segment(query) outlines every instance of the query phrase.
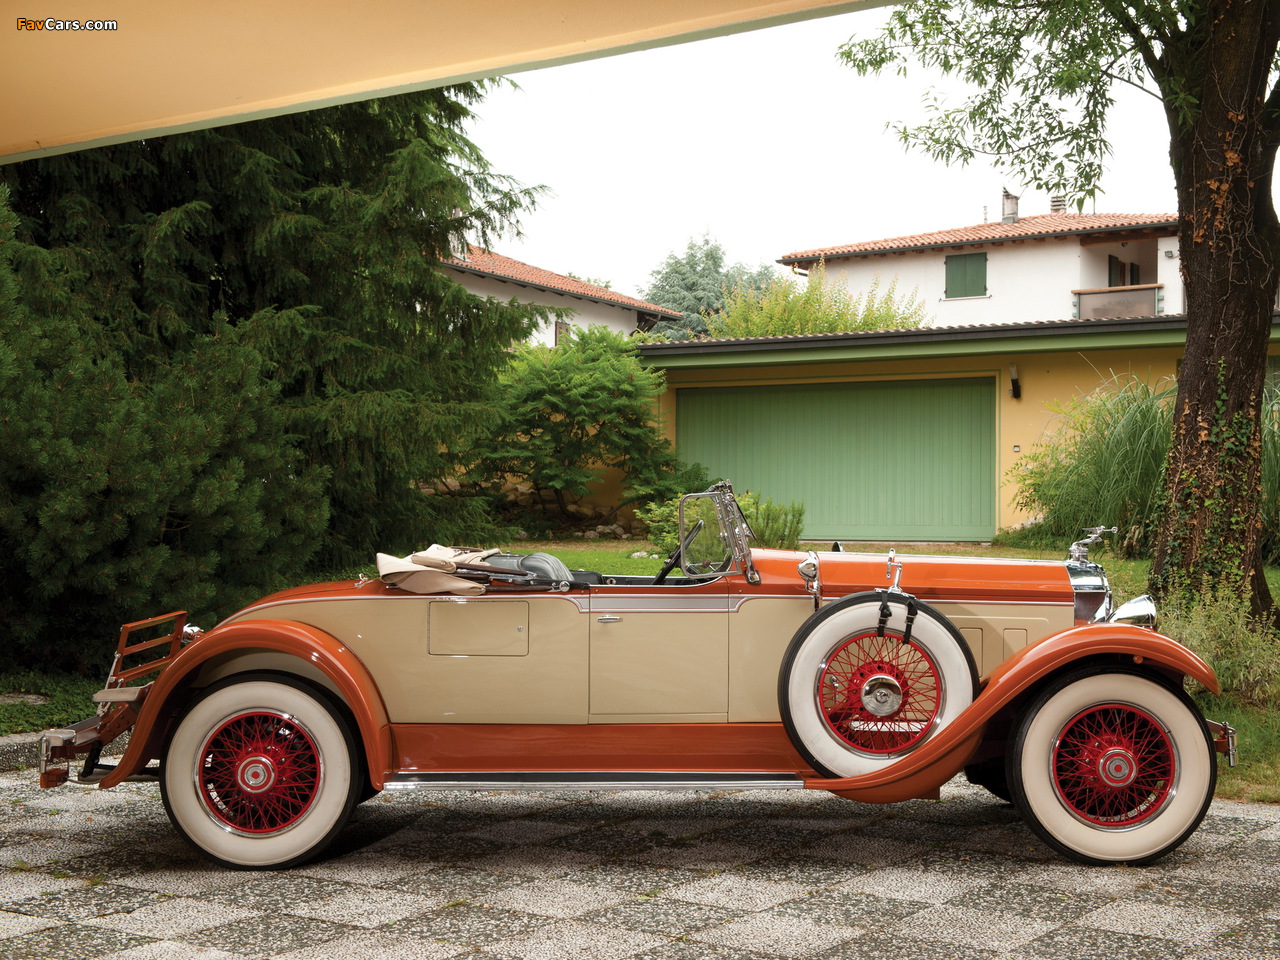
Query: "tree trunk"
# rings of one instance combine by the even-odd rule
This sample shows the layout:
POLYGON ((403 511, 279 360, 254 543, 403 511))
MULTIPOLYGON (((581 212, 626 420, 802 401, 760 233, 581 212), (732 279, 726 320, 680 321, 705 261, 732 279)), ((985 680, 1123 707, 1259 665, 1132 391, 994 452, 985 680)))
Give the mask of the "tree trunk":
POLYGON ((1162 84, 1171 130, 1171 151, 1180 210, 1179 235, 1182 274, 1186 290, 1187 344, 1179 376, 1171 446, 1166 466, 1165 502, 1151 576, 1153 590, 1160 594, 1182 589, 1224 591, 1249 600, 1254 616, 1275 618, 1275 607, 1263 573, 1261 547, 1261 418, 1268 345, 1280 274, 1280 232, 1270 194, 1275 150, 1267 108, 1267 81, 1280 34, 1279 2, 1255 0, 1215 0, 1177 45, 1163 54, 1171 76, 1180 77, 1196 102, 1189 113, 1181 113, 1172 84, 1162 84))

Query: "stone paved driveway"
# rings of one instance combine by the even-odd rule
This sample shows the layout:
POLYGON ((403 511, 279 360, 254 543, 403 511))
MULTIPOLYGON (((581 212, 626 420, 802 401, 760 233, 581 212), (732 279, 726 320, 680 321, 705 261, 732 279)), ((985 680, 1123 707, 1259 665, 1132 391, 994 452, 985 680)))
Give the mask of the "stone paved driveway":
POLYGON ((282 873, 240 873, 210 866, 175 836, 153 785, 135 784, 105 792, 69 787, 40 792, 30 772, 0 773, 0 960, 109 957, 114 960, 414 958, 720 960, 903 958, 922 960, 999 958, 1280 960, 1280 807, 1216 802, 1200 832, 1178 852, 1151 868, 1087 868, 1063 861, 1034 839, 1007 805, 962 782, 948 784, 941 800, 872 807, 816 792, 427 793, 368 801, 325 861, 282 873))

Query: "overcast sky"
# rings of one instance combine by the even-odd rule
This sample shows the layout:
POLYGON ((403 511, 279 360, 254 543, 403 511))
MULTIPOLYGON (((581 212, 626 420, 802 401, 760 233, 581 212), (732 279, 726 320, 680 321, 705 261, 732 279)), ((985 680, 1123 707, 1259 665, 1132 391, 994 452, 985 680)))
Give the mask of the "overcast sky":
MULTIPOLYGON (((755 266, 794 251, 970 225, 1000 218, 1001 188, 1018 193, 1022 185, 988 167, 949 168, 901 147, 886 122, 923 120, 922 94, 931 86, 926 77, 859 77, 836 60, 837 47, 854 33, 871 34, 887 12, 882 8, 518 74, 519 90, 495 90, 478 109, 481 119, 470 132, 496 171, 551 190, 535 213, 522 218, 525 238, 495 243, 498 252, 549 270, 608 281, 620 292, 638 295, 665 256, 706 233, 723 244, 731 260, 755 266)), ((1170 214, 1177 210, 1160 105, 1140 93, 1123 91, 1109 126, 1114 152, 1097 212, 1170 214)), ((1048 196, 1022 192, 1021 214, 1048 213, 1048 196)))

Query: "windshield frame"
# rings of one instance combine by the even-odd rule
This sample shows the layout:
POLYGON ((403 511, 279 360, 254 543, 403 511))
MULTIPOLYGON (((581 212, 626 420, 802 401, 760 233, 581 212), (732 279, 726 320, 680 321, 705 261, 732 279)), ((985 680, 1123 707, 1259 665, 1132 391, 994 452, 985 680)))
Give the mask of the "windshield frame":
POLYGON ((701 493, 689 494, 682 497, 679 505, 680 565, 685 576, 695 578, 713 578, 732 573, 743 573, 752 584, 761 582, 752 562, 749 543, 754 538, 754 534, 734 495, 730 481, 722 480, 701 493), (692 549, 697 544, 705 544, 712 535, 724 545, 723 559, 707 570, 699 570, 703 563, 692 558, 699 552, 692 549), (697 520, 692 518, 695 503, 708 499, 713 503, 718 530, 710 534, 702 530, 693 535, 697 520), (693 522, 686 522, 687 515, 693 522))

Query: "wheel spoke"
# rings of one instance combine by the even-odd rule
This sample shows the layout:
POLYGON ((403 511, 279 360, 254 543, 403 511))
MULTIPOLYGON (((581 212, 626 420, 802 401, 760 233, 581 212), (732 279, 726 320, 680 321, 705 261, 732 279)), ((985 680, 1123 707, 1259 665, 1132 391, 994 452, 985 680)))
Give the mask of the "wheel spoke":
POLYGON ((1116 703, 1093 706, 1072 718, 1062 727, 1052 759, 1054 786, 1062 802, 1077 818, 1101 827, 1128 828, 1157 814, 1171 798, 1177 765, 1171 740, 1157 720, 1134 706, 1116 703))
POLYGON ((283 714, 258 710, 237 715, 224 722, 208 739, 202 752, 200 797, 210 815, 236 832, 269 833, 287 829, 305 815, 318 794, 321 774, 317 750, 312 738, 304 728, 283 714))
POLYGON ((936 665, 923 649, 888 631, 883 637, 868 632, 847 639, 829 656, 817 680, 821 712, 830 731, 853 748, 869 753, 890 754, 910 748, 930 734, 940 708, 940 681, 936 665))

